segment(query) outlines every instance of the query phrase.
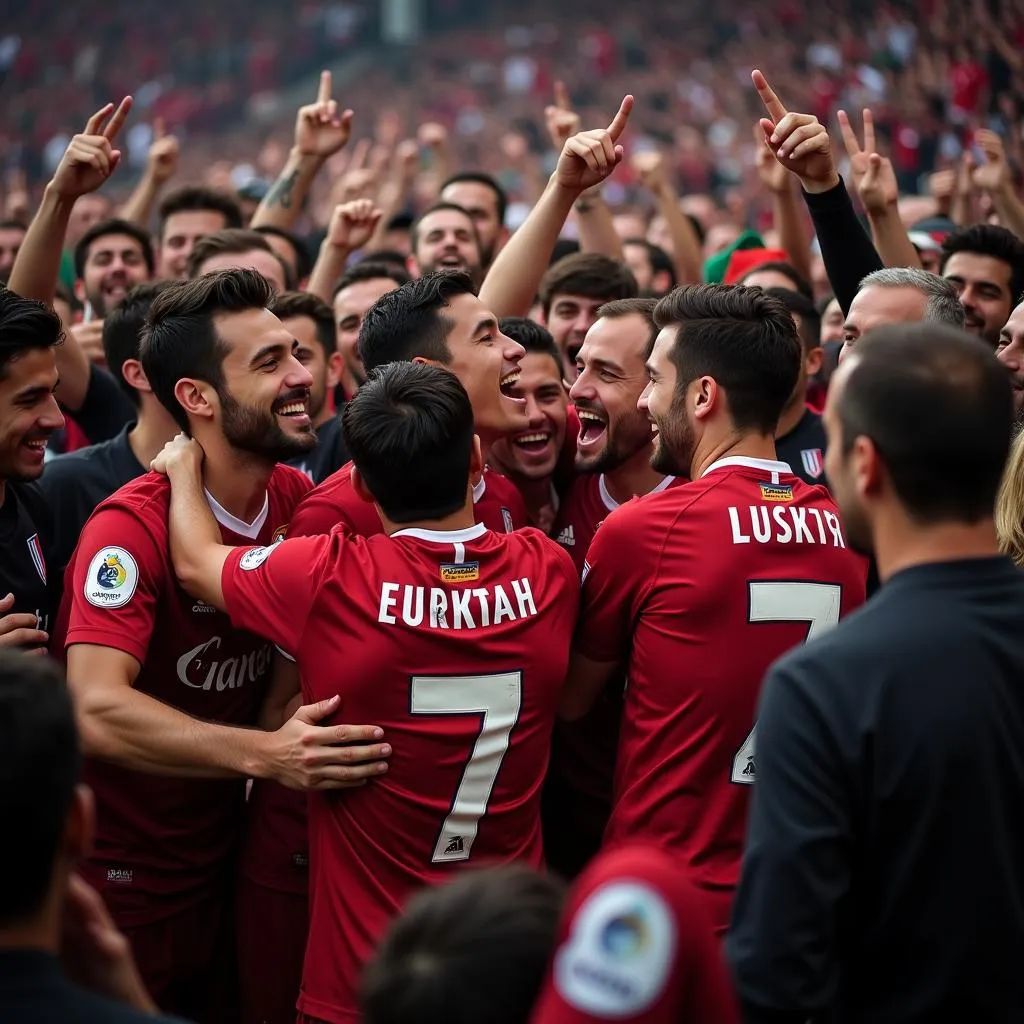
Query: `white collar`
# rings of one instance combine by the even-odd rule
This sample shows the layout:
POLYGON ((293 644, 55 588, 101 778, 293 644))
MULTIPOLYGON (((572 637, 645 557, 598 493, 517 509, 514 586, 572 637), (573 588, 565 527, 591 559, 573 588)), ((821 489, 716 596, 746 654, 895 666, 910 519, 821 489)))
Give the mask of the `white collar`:
POLYGON ((739 456, 733 456, 720 459, 708 466, 701 475, 701 479, 717 469, 732 467, 744 467, 759 470, 772 475, 772 483, 778 483, 777 475, 782 474, 792 475, 792 471, 789 465, 784 462, 739 456))
POLYGON ((473 500, 474 504, 478 503, 485 493, 486 487, 485 469, 481 474, 480 478, 473 486, 473 500))
POLYGON ((409 537, 434 543, 441 543, 452 544, 463 543, 480 538, 487 532, 487 527, 481 522, 471 527, 460 530, 450 531, 443 531, 418 528, 409 528, 396 531, 390 537, 409 537))
MULTIPOLYGON (((611 495, 607 487, 605 476, 602 472, 599 478, 599 494, 602 501, 608 511, 615 511, 620 505, 611 495)), ((672 482, 675 478, 671 476, 664 476, 656 486, 646 493, 649 494, 657 493, 666 489, 672 482)), ((643 495, 638 497, 647 496, 643 495)))
POLYGON ((208 490, 204 486, 204 493, 210 508, 217 522, 226 529, 252 540, 257 539, 265 524, 269 513, 269 494, 265 493, 264 502, 261 510, 252 523, 246 523, 230 513, 221 506, 208 490))

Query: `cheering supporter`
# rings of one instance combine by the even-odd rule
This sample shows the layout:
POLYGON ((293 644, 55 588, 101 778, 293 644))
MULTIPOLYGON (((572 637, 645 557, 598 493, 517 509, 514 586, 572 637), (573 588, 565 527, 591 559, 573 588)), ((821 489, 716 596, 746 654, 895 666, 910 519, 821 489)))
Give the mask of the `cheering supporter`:
POLYGON ((479 281, 483 267, 481 243, 476 224, 468 211, 451 202, 440 202, 427 209, 411 227, 411 252, 407 265, 412 277, 419 277, 442 270, 462 271, 479 281))
POLYGON ((286 291, 289 285, 286 265, 281 257, 276 253, 264 234, 251 229, 226 229, 203 237, 196 241, 187 262, 187 276, 191 279, 214 271, 244 268, 255 270, 270 282, 278 293, 286 291))
POLYGON ((1024 300, 1015 307, 1000 333, 999 341, 996 351, 997 358, 1007 371, 1010 380, 1014 411, 1014 430, 1019 433, 1024 422, 1024 300))
POLYGON ((448 178, 441 186, 439 196, 441 201, 457 205, 468 213, 476 226, 482 266, 486 270, 508 239, 509 233, 505 223, 508 201, 505 191, 497 181, 489 175, 477 172, 462 172, 448 178))
POLYGON ((188 262, 196 242, 205 236, 229 229, 237 229, 243 226, 241 212, 236 201, 229 195, 206 188, 192 186, 179 189, 165 197, 159 208, 159 274, 161 278, 184 279, 188 277, 188 262))

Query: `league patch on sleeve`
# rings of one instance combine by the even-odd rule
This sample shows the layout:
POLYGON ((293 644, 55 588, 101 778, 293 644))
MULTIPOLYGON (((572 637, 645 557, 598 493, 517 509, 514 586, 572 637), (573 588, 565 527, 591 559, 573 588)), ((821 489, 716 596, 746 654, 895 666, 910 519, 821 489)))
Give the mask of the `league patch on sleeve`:
POLYGON ((246 551, 239 561, 239 566, 242 570, 249 571, 254 570, 264 563, 273 551, 276 545, 273 544, 269 546, 251 548, 246 551))
POLYGON ((128 603, 134 594, 138 583, 139 573, 137 563, 133 556, 123 548, 114 546, 101 548, 94 556, 87 571, 84 588, 84 596, 91 605, 101 608, 118 608, 128 603))

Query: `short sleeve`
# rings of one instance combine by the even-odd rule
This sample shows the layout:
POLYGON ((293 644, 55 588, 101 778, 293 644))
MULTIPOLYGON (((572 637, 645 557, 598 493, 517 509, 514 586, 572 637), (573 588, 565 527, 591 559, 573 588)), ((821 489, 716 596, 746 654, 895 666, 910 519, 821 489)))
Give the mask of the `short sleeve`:
POLYGON ((601 662, 622 661, 630 648, 631 629, 645 582, 640 546, 635 543, 634 519, 629 508, 625 507, 611 514, 599 527, 588 550, 582 574, 581 610, 574 646, 585 657, 601 662))
POLYGON ((160 596, 168 582, 168 563, 165 552, 149 526, 124 509, 113 507, 100 510, 90 518, 84 529, 74 558, 68 626, 64 647, 79 643, 95 644, 125 651, 141 664, 145 662, 160 596))
POLYGON ((332 550, 345 541, 322 536, 287 539, 267 547, 235 548, 225 561, 222 573, 222 585, 226 610, 235 626, 265 637, 287 651, 297 653, 332 550))

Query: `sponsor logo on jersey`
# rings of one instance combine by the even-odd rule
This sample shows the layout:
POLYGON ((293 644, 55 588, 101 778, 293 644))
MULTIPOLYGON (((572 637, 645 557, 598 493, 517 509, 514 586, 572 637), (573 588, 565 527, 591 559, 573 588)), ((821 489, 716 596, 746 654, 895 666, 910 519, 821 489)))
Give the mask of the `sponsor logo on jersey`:
POLYGON ((192 606, 192 612, 200 614, 213 614, 217 612, 216 608, 198 599, 192 606))
POLYGON ((41 544, 38 534, 33 534, 26 542, 29 552, 30 557, 37 572, 44 584, 47 582, 45 561, 41 544))
POLYGON ((630 881, 612 881, 598 889, 588 897, 577 914, 571 936, 557 954, 554 967, 554 981, 559 994, 572 1008, 602 1017, 626 1017, 643 1013, 661 997, 670 975, 676 944, 676 928, 671 912, 660 894, 647 884, 630 881))
POLYGON ((514 524, 510 510, 504 507, 501 507, 501 514, 506 533, 514 532, 514 524))
POLYGON ((242 570, 251 571, 256 569, 265 562, 274 549, 274 545, 269 546, 255 547, 246 551, 240 559, 239 566, 242 570))
POLYGON ((216 692, 239 689, 245 685, 259 683, 266 677, 273 659, 273 645, 266 644, 251 650, 224 658, 220 657, 223 642, 220 636, 215 636, 183 654, 176 662, 176 672, 179 679, 190 688, 216 692))
POLYGON ((108 868, 106 875, 106 880, 111 883, 124 885, 133 883, 133 869, 117 868, 108 868))
POLYGON ((793 489, 792 485, 782 484, 760 483, 760 489, 763 500, 774 502, 789 502, 793 501, 793 489))
POLYGON ((462 835, 458 835, 451 838, 444 849, 442 857, 448 857, 464 854, 464 841, 462 835))
POLYGON ((137 564, 133 556, 122 547, 107 547, 99 550, 92 559, 86 574, 84 589, 84 597, 94 606, 104 608, 115 608, 126 604, 134 594, 139 576, 137 564))
POLYGON ((801 461, 804 469, 808 475, 816 479, 821 477, 824 471, 823 458, 823 453, 820 448, 801 450, 801 461))
POLYGON ((479 561, 460 563, 445 563, 440 565, 440 578, 443 582, 452 583, 464 583, 477 581, 480 575, 479 561))
POLYGON ((574 530, 571 524, 563 528, 560 532, 557 538, 557 543, 567 547, 572 547, 575 545, 574 530))

